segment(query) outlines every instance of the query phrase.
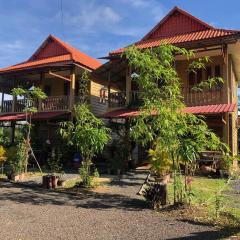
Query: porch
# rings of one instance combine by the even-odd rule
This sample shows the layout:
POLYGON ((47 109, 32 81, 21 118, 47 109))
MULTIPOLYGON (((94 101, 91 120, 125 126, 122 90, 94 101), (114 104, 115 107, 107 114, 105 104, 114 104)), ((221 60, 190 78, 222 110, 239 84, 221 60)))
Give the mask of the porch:
POLYGON ((50 96, 43 100, 35 99, 31 100, 25 99, 19 99, 7 100, 3 100, 1 104, 1 112, 0 114, 13 113, 22 113, 26 107, 33 107, 37 108, 38 112, 43 112, 64 111, 71 111, 71 106, 79 101, 79 97, 75 97, 73 102, 75 103, 70 102, 70 97, 68 96, 50 96))

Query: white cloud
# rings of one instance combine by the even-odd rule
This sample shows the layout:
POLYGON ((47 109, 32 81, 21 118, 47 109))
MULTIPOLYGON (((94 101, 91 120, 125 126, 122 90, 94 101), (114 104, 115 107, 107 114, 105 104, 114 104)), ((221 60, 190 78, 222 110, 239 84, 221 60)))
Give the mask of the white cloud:
POLYGON ((119 22, 121 19, 120 15, 109 6, 98 5, 93 3, 94 2, 90 2, 90 3, 85 5, 78 14, 71 16, 70 17, 71 13, 66 13, 65 19, 68 19, 67 24, 69 25, 75 26, 85 31, 95 31, 95 28, 102 28, 102 29, 111 27, 113 25, 119 22))
POLYGON ((123 0, 123 1, 127 2, 126 1, 132 5, 136 7, 144 7, 150 4, 152 2, 148 0, 123 0))

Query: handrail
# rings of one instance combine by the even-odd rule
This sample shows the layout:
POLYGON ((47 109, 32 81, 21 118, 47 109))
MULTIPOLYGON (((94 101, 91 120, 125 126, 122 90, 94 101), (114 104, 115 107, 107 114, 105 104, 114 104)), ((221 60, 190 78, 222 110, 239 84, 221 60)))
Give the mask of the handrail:
MULTIPOLYGON (((17 99, 15 102, 14 113, 19 113, 23 112, 26 107, 35 107, 40 111, 56 111, 69 110, 69 97, 67 96, 50 96, 43 100, 33 99, 34 100, 21 99, 17 99)), ((4 100, 1 107, 1 112, 4 113, 11 113, 13 108, 12 107, 14 101, 12 100, 4 100)))

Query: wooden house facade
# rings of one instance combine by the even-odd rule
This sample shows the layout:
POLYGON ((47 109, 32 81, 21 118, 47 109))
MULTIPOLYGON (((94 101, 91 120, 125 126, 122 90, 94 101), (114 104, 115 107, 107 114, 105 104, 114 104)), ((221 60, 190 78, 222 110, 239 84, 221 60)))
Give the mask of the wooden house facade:
MULTIPOLYGON (((237 101, 238 97, 237 94, 238 82, 240 79, 240 31, 215 28, 177 7, 175 7, 148 33, 139 41, 133 44, 140 49, 144 49, 157 47, 163 42, 167 44, 171 44, 191 50, 194 50, 197 58, 205 56, 209 56, 211 60, 204 69, 199 70, 196 74, 192 74, 187 71, 189 63, 195 59, 186 60, 181 56, 176 56, 176 60, 175 65, 182 82, 182 91, 186 107, 184 111, 205 116, 207 124, 223 141, 229 145, 234 156, 238 153, 237 135, 238 125, 237 101), (200 92, 196 92, 192 91, 193 85, 214 76, 224 78, 224 83, 207 90, 200 92)), ((105 85, 107 90, 105 102, 108 104, 108 111, 104 116, 105 118, 116 119, 124 119, 135 116, 139 113, 135 103, 139 102, 139 89, 136 82, 132 81, 132 72, 125 60, 121 55, 125 48, 121 48, 109 53, 108 62, 94 71, 94 75, 101 79, 105 79, 105 85), (111 91, 113 85, 117 90, 113 92, 111 91)))
MULTIPOLYGON (((53 143, 57 141, 57 137, 56 130, 60 121, 73 119, 74 115, 73 106, 80 100, 79 84, 83 71, 91 72, 102 64, 99 61, 85 54, 54 36, 50 35, 46 39, 32 56, 26 61, 16 65, 0 69, 0 89, 2 97, 1 102, 0 122, 10 122, 13 129, 16 122, 23 121, 25 118, 23 111, 25 107, 30 105, 37 108, 38 112, 33 115, 32 119, 38 127, 36 135, 41 143, 48 140, 53 143), (41 101, 37 99, 30 103, 26 99, 18 97, 11 97, 11 89, 20 86, 28 90, 33 86, 41 88, 46 94, 47 98, 41 101)), ((95 81, 90 81, 89 90, 89 97, 92 111, 97 115, 103 114, 106 110, 106 106, 100 104, 99 97, 99 92, 103 86, 95 81)))

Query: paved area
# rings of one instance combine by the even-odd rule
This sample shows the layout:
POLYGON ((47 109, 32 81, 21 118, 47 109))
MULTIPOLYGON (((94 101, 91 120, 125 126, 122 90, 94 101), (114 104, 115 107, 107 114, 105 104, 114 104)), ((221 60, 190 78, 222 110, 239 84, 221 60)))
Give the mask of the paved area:
POLYGON ((0 182, 0 240, 38 240, 42 239, 79 240, 84 239, 95 240, 115 240, 122 239, 126 240, 137 239, 194 239, 219 239, 219 233, 211 226, 200 225, 174 218, 167 218, 153 211, 146 209, 144 201, 139 197, 136 194, 145 176, 141 174, 127 175, 122 180, 117 180, 109 186, 94 192, 85 191, 73 192, 60 192, 47 190, 39 188, 33 188, 5 182, 0 182))

